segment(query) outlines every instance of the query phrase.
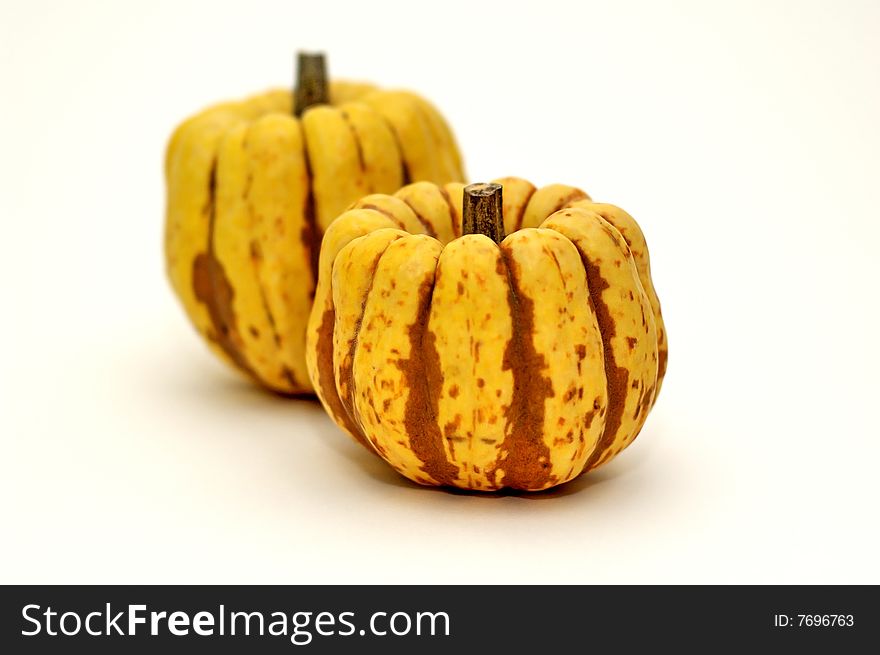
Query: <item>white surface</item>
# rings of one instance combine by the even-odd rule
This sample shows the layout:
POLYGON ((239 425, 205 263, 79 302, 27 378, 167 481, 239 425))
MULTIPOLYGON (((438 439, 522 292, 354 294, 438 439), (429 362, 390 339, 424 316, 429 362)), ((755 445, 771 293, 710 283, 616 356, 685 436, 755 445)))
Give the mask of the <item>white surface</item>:
POLYGON ((0 11, 0 219, 2 223, 2 475, 0 479, 0 582, 880 582, 878 383, 878 237, 880 4, 875 2, 565 3, 545 1, 536 5, 443 3, 427 12, 380 2, 179 3, 4 2, 0 11), (558 181, 581 185, 597 199, 623 205, 641 222, 650 242, 655 280, 670 333, 670 368, 658 405, 636 443, 609 466, 556 492, 533 497, 485 497, 422 489, 406 483, 340 433, 315 404, 273 398, 248 387, 209 355, 187 323, 164 278, 161 252, 164 142, 176 122, 207 103, 290 81, 292 52, 301 47, 328 50, 332 74, 414 88, 435 101, 456 128, 472 180, 514 173, 542 184, 558 181), (490 43, 481 36, 484 23, 495 25, 490 43))

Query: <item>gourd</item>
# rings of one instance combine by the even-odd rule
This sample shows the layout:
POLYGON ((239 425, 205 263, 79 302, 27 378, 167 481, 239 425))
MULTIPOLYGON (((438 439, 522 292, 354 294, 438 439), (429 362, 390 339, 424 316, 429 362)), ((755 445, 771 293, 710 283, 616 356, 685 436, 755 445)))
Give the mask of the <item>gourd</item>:
POLYGON ((309 375, 323 405, 337 424, 407 478, 419 483, 485 491, 501 489, 541 490, 561 484, 610 460, 635 440, 657 396, 666 368, 667 344, 660 306, 652 284, 646 241, 636 221, 619 207, 594 202, 579 188, 556 184, 537 189, 524 179, 506 178, 487 185, 412 183, 393 195, 367 195, 336 220, 326 232, 320 255, 318 288, 308 327, 307 356, 309 375))
POLYGON ((192 323, 219 356, 267 388, 285 394, 312 393, 304 354, 306 326, 316 285, 318 252, 323 233, 347 206, 367 193, 392 192, 414 179, 443 183, 463 179, 462 162, 451 131, 437 110, 421 97, 405 91, 381 91, 371 85, 341 81, 327 82, 323 56, 301 54, 296 91, 274 90, 236 102, 226 102, 207 109, 182 123, 174 132, 166 149, 165 174, 167 189, 165 251, 168 276, 192 323))

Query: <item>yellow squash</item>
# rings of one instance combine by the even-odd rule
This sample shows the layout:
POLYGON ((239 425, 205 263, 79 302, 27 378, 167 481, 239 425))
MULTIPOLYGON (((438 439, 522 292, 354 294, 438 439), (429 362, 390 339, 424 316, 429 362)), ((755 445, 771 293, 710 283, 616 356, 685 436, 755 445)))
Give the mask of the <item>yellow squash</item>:
MULTIPOLYGON (((168 145, 165 166, 167 193, 165 248, 168 276, 190 319, 216 353, 266 387, 287 394, 312 393, 304 355, 306 326, 315 290, 318 252, 324 231, 345 208, 360 197, 373 193, 391 193, 414 179, 444 183, 464 178, 459 152, 445 120, 425 99, 405 91, 381 91, 368 84, 336 82, 328 84, 324 93, 295 116, 291 91, 279 90, 211 107, 178 126, 168 145)), ((312 90, 301 75, 299 89, 312 90)))
POLYGON ((666 368, 666 339, 659 304, 651 282, 647 246, 634 218, 613 205, 595 203, 579 188, 555 184, 538 189, 523 179, 506 178, 493 185, 447 184, 415 183, 392 195, 371 195, 360 200, 328 228, 320 254, 318 288, 308 328, 307 360, 310 378, 329 415, 350 434, 416 483, 489 491, 505 487, 536 491, 560 484, 611 459, 634 440, 655 400, 666 368))

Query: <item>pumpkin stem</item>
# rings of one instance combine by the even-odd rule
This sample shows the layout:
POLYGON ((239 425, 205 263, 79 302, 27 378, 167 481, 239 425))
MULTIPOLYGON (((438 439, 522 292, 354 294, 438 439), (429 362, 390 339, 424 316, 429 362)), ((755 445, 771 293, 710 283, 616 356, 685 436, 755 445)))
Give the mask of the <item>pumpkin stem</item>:
POLYGON ((329 86, 327 81, 325 57, 323 53, 313 53, 297 52, 297 79, 293 94, 294 115, 298 117, 309 107, 319 104, 329 104, 329 86))
POLYGON ((494 183, 476 183, 465 187, 463 191, 463 234, 482 234, 490 238, 498 244, 505 238, 502 208, 502 185, 494 183))

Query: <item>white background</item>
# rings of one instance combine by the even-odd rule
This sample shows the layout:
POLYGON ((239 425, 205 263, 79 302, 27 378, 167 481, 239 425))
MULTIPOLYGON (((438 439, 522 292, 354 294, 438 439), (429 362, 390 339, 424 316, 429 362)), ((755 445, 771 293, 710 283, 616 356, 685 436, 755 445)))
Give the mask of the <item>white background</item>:
POLYGON ((412 582, 641 582, 880 583, 878 383, 878 242, 880 238, 880 2, 635 2, 441 3, 420 8, 412 2, 3 2, 0 11, 0 243, 2 467, 0 478, 0 582, 412 582), (291 82, 293 51, 315 47, 329 52, 331 74, 419 90, 439 106, 456 129, 472 181, 515 173, 539 184, 565 181, 630 211, 646 231, 670 340, 670 370, 657 406, 637 442, 610 465, 555 492, 532 496, 479 496, 424 489, 409 484, 342 434, 314 403, 278 399, 254 389, 216 362, 190 328, 165 279, 161 252, 164 193, 161 166, 166 139, 177 122, 208 103, 291 82))

